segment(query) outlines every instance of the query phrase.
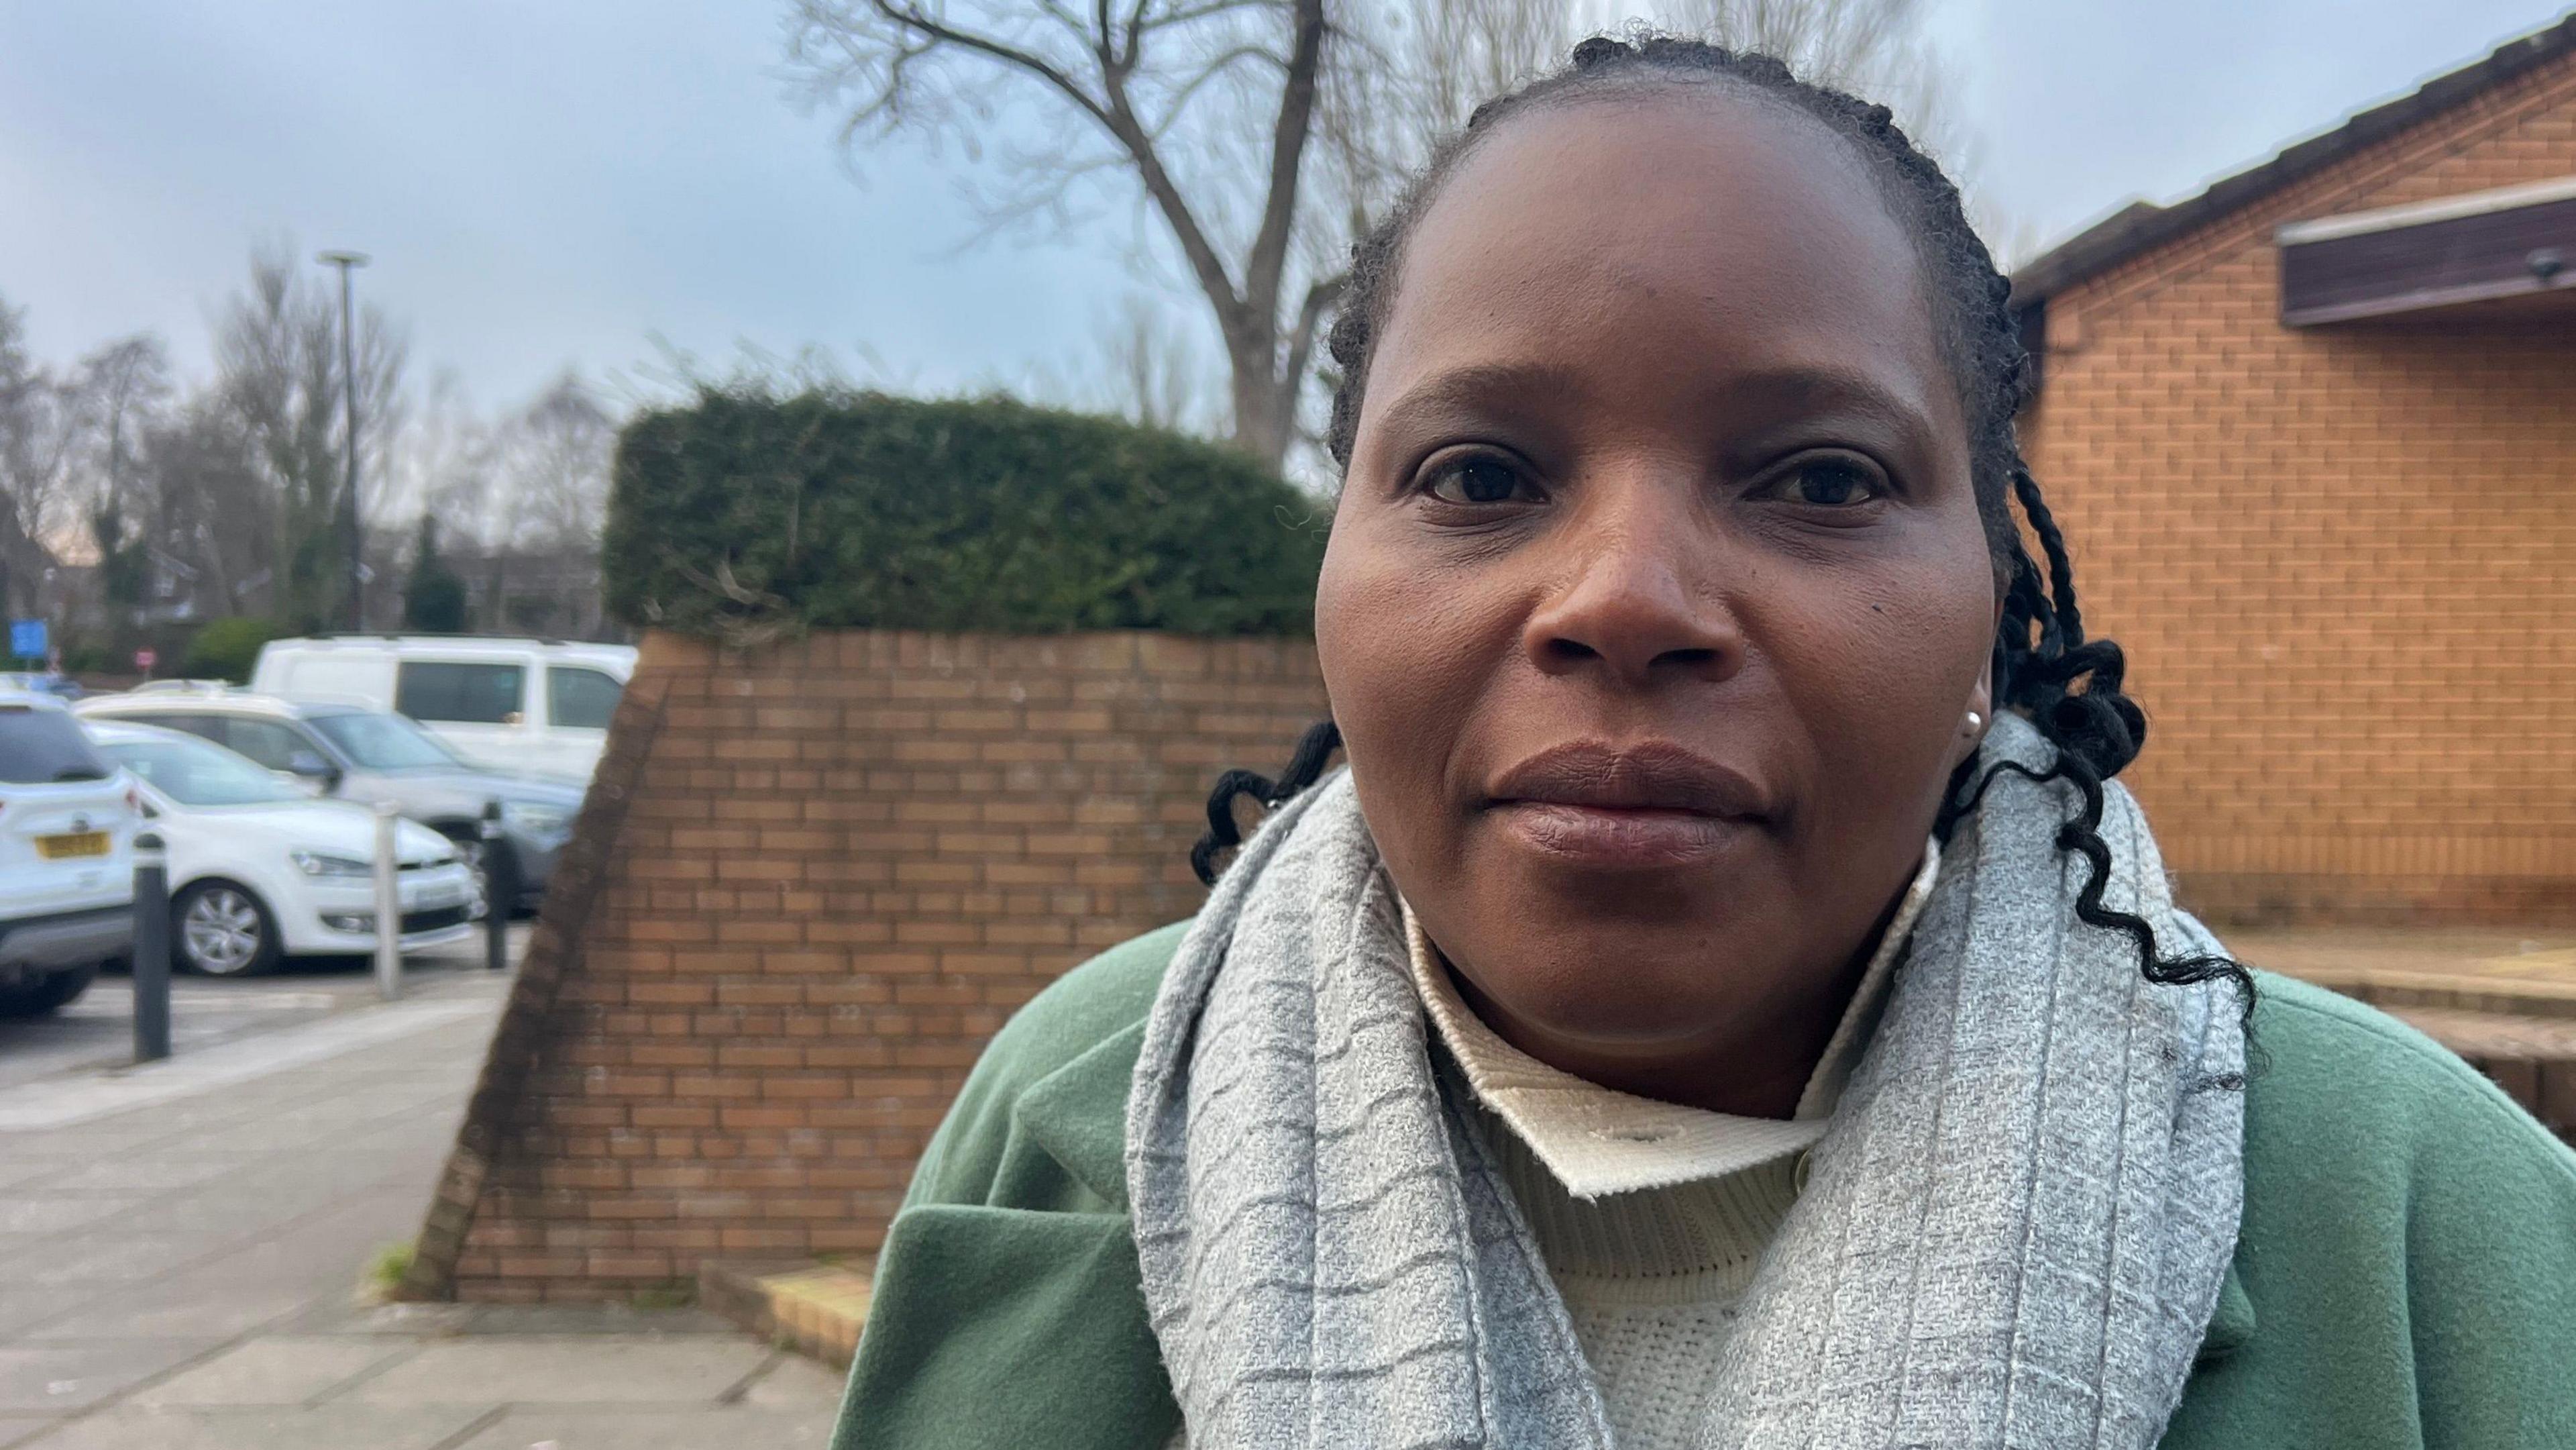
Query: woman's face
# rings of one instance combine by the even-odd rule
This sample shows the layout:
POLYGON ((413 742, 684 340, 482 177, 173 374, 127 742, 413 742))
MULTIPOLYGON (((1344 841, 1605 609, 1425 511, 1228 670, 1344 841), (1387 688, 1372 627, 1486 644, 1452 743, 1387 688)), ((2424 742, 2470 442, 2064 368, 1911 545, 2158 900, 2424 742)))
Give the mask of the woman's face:
POLYGON ((1541 109, 1509 120, 1456 169, 1410 239, 1375 352, 1318 594, 1317 631, 1325 675, 1366 816, 1394 878, 1491 1026, 1541 1060, 1633 1092, 1743 1111, 1787 1113, 1887 913, 1916 868, 1949 771, 1973 749, 1997 610, 1954 381, 1937 342, 1916 256, 1847 142, 1786 108, 1714 86, 1541 109))

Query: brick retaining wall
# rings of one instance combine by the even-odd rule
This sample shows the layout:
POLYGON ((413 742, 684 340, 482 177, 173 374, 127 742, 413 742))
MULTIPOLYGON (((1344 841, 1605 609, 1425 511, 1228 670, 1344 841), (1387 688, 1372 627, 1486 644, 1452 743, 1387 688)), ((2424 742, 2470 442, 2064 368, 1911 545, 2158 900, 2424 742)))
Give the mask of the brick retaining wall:
POLYGON ((1111 943, 1194 912, 1202 894, 1185 861, 1214 775, 1232 764, 1273 772, 1325 705, 1310 644, 1120 634, 1018 639, 843 631, 744 656, 666 635, 649 636, 566 868, 550 898, 405 1286, 411 1295, 488 1301, 621 1298, 688 1280, 707 1256, 871 1254, 925 1142, 984 1043, 1012 1011, 1069 966, 1111 943))

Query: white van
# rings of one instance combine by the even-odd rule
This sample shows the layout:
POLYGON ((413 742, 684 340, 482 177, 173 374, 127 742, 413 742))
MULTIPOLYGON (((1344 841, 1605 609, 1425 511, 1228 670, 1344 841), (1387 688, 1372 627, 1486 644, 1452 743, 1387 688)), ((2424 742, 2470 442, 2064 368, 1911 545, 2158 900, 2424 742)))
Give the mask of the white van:
POLYGON ((588 778, 603 751, 607 726, 636 661, 634 647, 533 639, 416 635, 344 635, 278 640, 263 646, 250 687, 267 694, 360 701, 414 718, 470 760, 499 768, 588 778))

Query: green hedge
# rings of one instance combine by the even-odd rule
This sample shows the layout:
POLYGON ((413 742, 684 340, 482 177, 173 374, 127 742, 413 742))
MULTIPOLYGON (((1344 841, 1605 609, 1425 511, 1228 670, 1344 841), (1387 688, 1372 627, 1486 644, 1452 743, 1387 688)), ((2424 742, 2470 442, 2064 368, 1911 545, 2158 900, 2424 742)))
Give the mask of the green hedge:
POLYGON ((691 406, 641 414, 620 435, 604 540, 603 571, 608 608, 631 623, 741 639, 811 627, 874 627, 1033 633, 1129 627, 1206 634, 1307 634, 1327 520, 1324 507, 1228 448, 1115 420, 1033 407, 1009 400, 918 401, 870 393, 810 392, 787 399, 710 389, 691 406))
POLYGON ((246 684, 263 645, 294 632, 283 625, 266 619, 247 617, 222 617, 205 622, 190 642, 178 673, 190 679, 223 679, 246 684))

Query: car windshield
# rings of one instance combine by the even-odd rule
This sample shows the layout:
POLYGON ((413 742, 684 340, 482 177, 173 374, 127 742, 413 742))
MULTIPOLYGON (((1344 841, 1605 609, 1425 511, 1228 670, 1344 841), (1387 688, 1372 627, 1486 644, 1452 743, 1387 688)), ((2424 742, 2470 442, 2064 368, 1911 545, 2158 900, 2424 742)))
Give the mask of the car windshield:
POLYGON ((310 716, 307 722, 363 769, 387 771, 455 768, 463 761, 421 727, 395 714, 351 711, 310 716))
POLYGON ((110 741, 100 747, 105 754, 183 806, 206 807, 281 803, 308 800, 305 794, 244 757, 210 743, 191 739, 110 741))

